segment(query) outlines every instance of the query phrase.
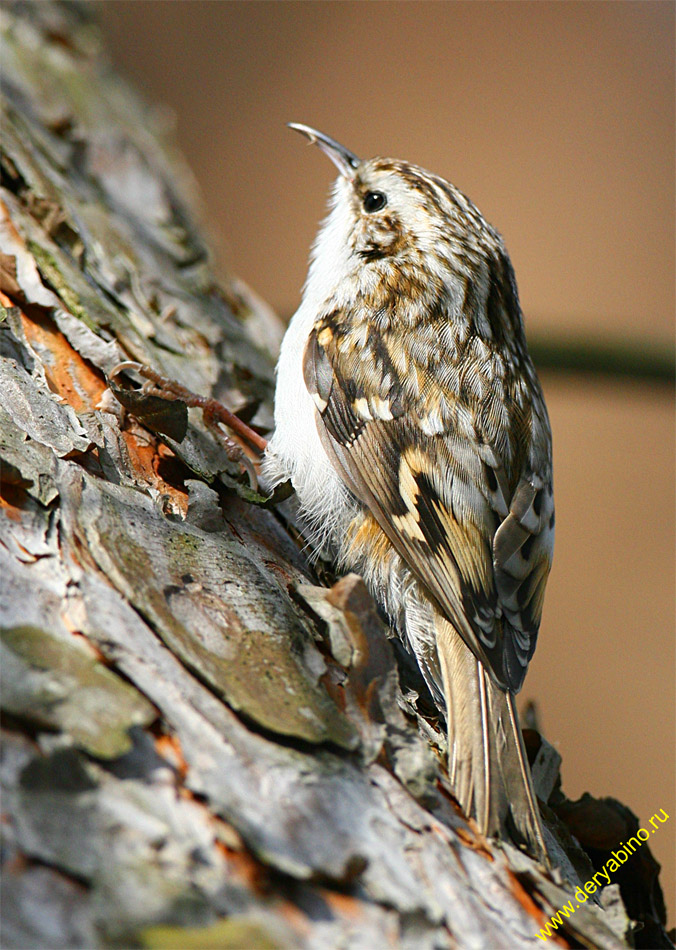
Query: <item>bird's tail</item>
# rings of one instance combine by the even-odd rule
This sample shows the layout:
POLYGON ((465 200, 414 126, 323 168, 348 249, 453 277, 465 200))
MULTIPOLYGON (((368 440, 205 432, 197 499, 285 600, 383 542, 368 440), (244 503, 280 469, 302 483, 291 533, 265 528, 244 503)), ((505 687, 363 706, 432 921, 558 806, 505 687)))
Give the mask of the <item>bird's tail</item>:
POLYGON ((509 818, 533 855, 545 864, 549 863, 540 816, 513 695, 498 688, 452 626, 440 616, 436 619, 437 652, 442 675, 447 714, 449 745, 449 776, 453 790, 464 812, 475 819, 482 833, 487 836, 510 834, 509 818))

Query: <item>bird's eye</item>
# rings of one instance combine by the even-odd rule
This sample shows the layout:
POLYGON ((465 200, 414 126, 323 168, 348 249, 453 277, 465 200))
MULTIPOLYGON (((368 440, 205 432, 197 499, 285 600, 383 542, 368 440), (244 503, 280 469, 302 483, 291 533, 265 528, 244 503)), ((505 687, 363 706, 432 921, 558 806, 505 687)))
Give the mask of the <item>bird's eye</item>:
POLYGON ((385 207, 387 200, 386 196, 382 192, 372 191, 368 191, 365 195, 363 201, 364 210, 368 213, 373 213, 378 211, 385 207))

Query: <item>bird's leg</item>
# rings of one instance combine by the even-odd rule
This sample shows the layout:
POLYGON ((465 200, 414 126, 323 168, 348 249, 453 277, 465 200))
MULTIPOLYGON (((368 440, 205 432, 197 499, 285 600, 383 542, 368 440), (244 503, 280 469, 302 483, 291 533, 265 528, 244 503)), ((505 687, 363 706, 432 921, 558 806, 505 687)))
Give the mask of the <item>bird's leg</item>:
POLYGON ((109 379, 113 380, 120 373, 126 370, 133 370, 146 380, 142 387, 142 392, 170 401, 179 400, 187 406, 201 409, 205 423, 214 436, 223 447, 229 459, 242 467, 247 473, 253 490, 258 491, 258 467, 268 442, 216 399, 196 394, 178 382, 159 373, 147 365, 132 361, 124 361, 115 366, 109 374, 109 379), (234 434, 235 439, 225 431, 223 425, 234 434))

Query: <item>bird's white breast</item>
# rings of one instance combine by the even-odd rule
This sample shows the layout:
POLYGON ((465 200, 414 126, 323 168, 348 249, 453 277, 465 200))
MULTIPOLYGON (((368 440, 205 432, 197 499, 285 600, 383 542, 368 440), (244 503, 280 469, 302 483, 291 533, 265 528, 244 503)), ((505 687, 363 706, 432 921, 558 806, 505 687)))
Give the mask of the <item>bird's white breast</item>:
POLYGON ((262 475, 267 487, 271 488, 290 478, 301 506, 302 512, 316 540, 330 541, 340 529, 353 510, 345 487, 328 457, 321 441, 317 427, 315 406, 305 384, 303 373, 303 358, 307 341, 316 317, 316 308, 302 304, 291 321, 282 343, 278 362, 274 412, 275 430, 263 460, 262 475))

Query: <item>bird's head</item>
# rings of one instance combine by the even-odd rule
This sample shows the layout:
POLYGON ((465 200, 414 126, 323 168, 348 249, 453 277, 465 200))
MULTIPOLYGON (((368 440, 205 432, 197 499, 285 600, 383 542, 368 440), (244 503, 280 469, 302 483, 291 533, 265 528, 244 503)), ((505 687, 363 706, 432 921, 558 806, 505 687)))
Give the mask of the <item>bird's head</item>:
POLYGON ((336 288, 345 287, 346 293, 369 292, 385 280, 389 283, 402 275, 416 275, 428 283, 453 285, 455 274, 462 281, 473 278, 484 269, 486 258, 503 246, 500 237, 467 198, 451 184, 419 167, 406 162, 385 158, 363 160, 328 136, 304 125, 293 123, 289 126, 303 134, 330 158, 340 172, 332 191, 331 208, 314 246, 309 282, 335 295, 336 288))

